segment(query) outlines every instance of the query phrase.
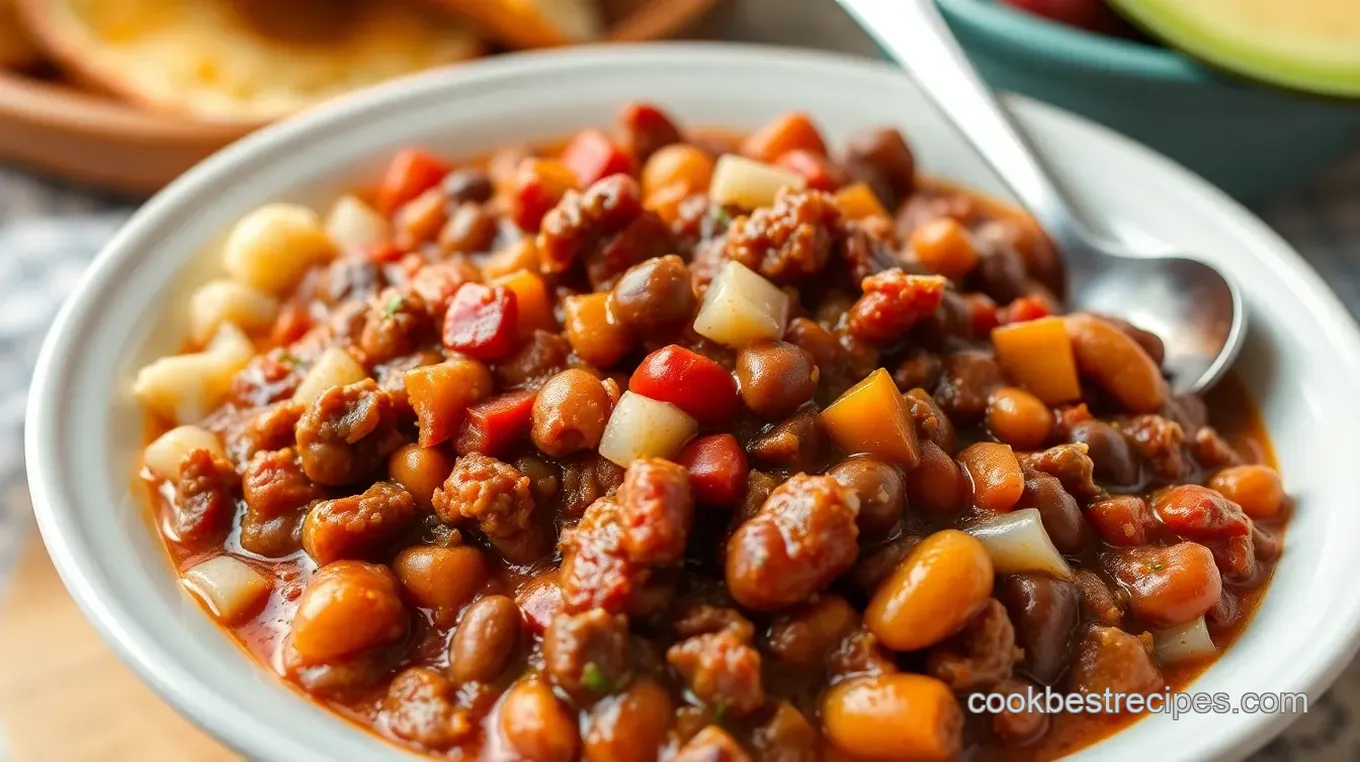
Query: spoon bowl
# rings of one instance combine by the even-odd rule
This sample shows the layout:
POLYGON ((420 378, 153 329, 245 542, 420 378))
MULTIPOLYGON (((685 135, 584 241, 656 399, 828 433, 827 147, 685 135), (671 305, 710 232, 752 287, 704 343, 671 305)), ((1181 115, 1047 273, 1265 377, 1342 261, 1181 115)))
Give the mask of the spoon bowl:
POLYGON ((1165 351, 1162 367, 1176 392, 1195 392, 1211 386, 1231 364, 1241 343, 1243 306, 1236 288, 1212 267, 1194 259, 1172 256, 1137 258, 1106 255, 1097 269, 1068 270, 1067 304, 1075 311, 1093 312, 1120 318, 1161 337, 1165 351))
POLYGON ((1095 227, 1076 211, 1042 165, 1030 145, 975 72, 931 0, 838 0, 851 16, 895 58, 1021 200, 1062 254, 1067 273, 1066 303, 1073 308, 1119 318, 1158 334, 1167 350, 1162 367, 1176 392, 1202 392, 1215 384, 1233 363, 1245 335, 1245 314, 1239 288, 1224 275, 1189 252, 1169 251, 1167 246, 1136 246, 1095 227))

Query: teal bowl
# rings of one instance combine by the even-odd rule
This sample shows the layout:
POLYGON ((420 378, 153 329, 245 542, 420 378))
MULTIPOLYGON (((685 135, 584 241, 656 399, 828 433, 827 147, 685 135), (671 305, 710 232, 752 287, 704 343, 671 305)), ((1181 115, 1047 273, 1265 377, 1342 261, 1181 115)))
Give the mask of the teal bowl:
POLYGON ((1360 142, 1360 103, 1314 98, 1264 86, 1245 83, 1209 69, 1175 51, 1135 41, 1103 36, 1062 25, 988 0, 937 0, 939 7, 978 70, 994 89, 1018 92, 1079 113, 1137 139, 1189 167, 1241 200, 1255 201, 1294 187, 1360 142))

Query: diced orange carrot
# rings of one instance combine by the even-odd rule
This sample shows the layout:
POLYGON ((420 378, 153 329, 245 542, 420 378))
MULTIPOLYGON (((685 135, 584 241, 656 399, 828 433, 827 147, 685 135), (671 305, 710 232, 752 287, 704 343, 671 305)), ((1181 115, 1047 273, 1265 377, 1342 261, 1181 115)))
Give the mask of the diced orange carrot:
POLYGON ((431 447, 448 440, 454 433, 470 405, 484 399, 493 390, 494 382, 487 367, 474 359, 466 357, 454 357, 444 362, 412 369, 405 374, 404 383, 410 403, 416 413, 419 432, 419 444, 423 447, 431 447))
POLYGON ((821 413, 821 420, 837 444, 849 454, 867 453, 910 469, 915 467, 919 460, 919 447, 913 420, 909 409, 887 370, 880 368, 846 392, 821 413))
POLYGON ((636 341, 628 327, 613 316, 608 304, 608 293, 598 292, 567 297, 563 300, 564 324, 564 334, 578 356, 587 362, 600 368, 610 368, 635 347, 636 341))
POLYGON ((511 218, 520 229, 529 232, 537 232, 543 217, 563 198, 567 191, 578 188, 578 179, 574 172, 559 161, 535 158, 527 158, 520 163, 514 174, 510 196, 509 209, 511 218))
POLYGON ((741 153, 750 158, 766 163, 773 163, 783 154, 792 150, 803 150, 822 155, 827 155, 826 146, 815 124, 806 115, 798 113, 789 113, 776 118, 746 138, 741 147, 741 153))
POLYGON ((521 339, 531 336, 536 329, 555 332, 557 328, 547 287, 542 278, 538 275, 526 269, 522 269, 496 279, 492 283, 504 286, 514 292, 518 309, 517 332, 521 339))
POLYGON ((539 260, 535 237, 524 237, 486 256, 480 263, 481 272, 484 279, 489 280, 510 275, 519 270, 525 269, 534 272, 539 272, 539 260))
POLYGON ((856 183, 840 189, 835 195, 835 199, 843 214, 849 219, 857 220, 875 216, 887 218, 888 214, 881 203, 867 184, 863 183, 856 183))
POLYGON ((1037 396, 1048 405, 1056 405, 1076 401, 1081 395, 1072 345, 1062 318, 1048 317, 998 327, 992 331, 992 340, 999 363, 1009 378, 1037 396))
POLYGON ((942 217, 925 223, 912 232, 908 241, 908 248, 918 262, 930 272, 937 273, 957 281, 963 279, 978 263, 978 255, 968 232, 961 223, 951 217, 942 217))

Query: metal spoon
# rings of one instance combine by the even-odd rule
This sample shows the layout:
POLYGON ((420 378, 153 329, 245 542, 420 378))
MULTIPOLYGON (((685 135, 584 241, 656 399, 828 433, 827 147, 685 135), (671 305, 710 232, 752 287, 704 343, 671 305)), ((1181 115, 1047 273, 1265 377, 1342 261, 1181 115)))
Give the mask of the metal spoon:
POLYGON ((1062 253, 1067 275, 1067 303, 1071 308, 1119 317, 1159 334, 1166 346, 1165 367, 1177 392, 1199 392, 1212 386, 1226 372, 1239 350, 1245 334, 1245 313, 1239 289, 1215 268, 1179 252, 1141 250, 1106 235, 1096 235, 1084 224, 1034 155, 1032 149, 973 69, 931 0, 837 0, 910 73, 916 82, 1018 196, 1062 253))

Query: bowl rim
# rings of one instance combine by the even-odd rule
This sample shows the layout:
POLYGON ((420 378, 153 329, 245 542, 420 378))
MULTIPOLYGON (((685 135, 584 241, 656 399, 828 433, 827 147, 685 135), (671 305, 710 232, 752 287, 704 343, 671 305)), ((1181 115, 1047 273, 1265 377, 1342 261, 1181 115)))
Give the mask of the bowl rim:
MULTIPOLYGON (((118 598, 115 579, 98 574, 97 562, 78 552, 84 539, 58 454, 68 411, 65 394, 80 375, 76 329, 91 321, 106 302, 117 297, 120 267, 155 245, 158 237, 181 214, 192 214, 192 203, 237 172, 251 172, 270 158, 308 138, 349 129, 347 125, 387 106, 452 85, 447 80, 457 79, 459 87, 473 90, 515 77, 540 78, 574 68, 644 62, 653 65, 673 65, 702 56, 709 65, 759 65, 850 76, 901 76, 895 67, 846 55, 766 46, 723 43, 654 43, 590 47, 517 54, 465 66, 458 73, 436 72, 404 79, 343 98, 240 140, 196 166, 143 206, 96 258, 60 312, 42 346, 29 396, 25 432, 26 467, 38 524, 58 572, 84 614, 116 652, 158 695, 227 745, 254 758, 313 758, 316 752, 305 739, 286 733, 248 709, 225 699, 187 665, 177 661, 154 642, 139 640, 140 625, 118 598)), ((1360 372, 1360 329, 1336 296, 1302 257, 1261 221, 1223 193, 1175 163, 1106 128, 1065 111, 1013 95, 1009 102, 1062 128, 1080 128, 1157 169, 1214 208, 1222 209, 1275 255, 1265 261, 1280 276, 1309 294, 1320 329, 1333 340, 1336 360, 1360 372)), ((1311 658, 1294 672, 1297 684, 1289 686, 1315 695, 1331 683, 1360 646, 1360 599, 1339 602, 1328 636, 1327 658, 1311 658)), ((1287 724, 1290 715, 1260 715, 1233 726, 1232 731, 1202 738, 1196 748, 1217 758, 1236 758, 1264 744, 1287 724)))
POLYGON ((1226 86, 1242 86, 1220 77, 1178 51, 1087 31, 1052 21, 993 0, 934 0, 950 22, 964 25, 987 37, 989 44, 1019 54, 1048 59, 1068 65, 1078 65, 1093 71, 1116 72, 1165 81, 1226 86))

